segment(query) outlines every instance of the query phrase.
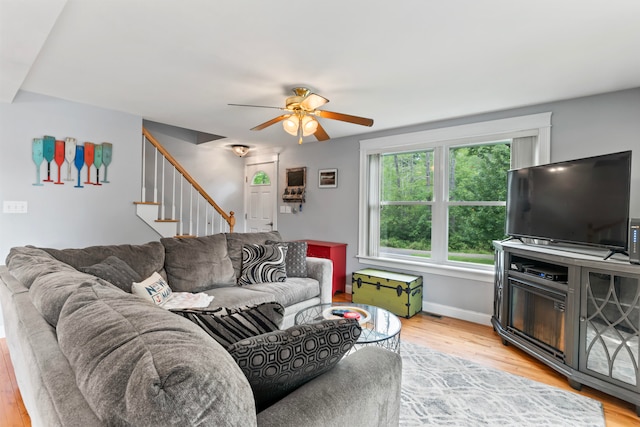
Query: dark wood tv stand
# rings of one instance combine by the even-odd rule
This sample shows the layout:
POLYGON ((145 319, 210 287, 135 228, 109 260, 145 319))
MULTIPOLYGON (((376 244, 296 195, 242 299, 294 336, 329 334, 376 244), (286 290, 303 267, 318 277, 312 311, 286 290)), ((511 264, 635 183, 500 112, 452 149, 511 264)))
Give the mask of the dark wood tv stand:
POLYGON ((495 242, 495 260, 494 310, 492 324, 504 343, 514 345, 566 376, 571 386, 579 390, 584 385, 600 390, 636 405, 636 413, 640 414, 640 266, 631 264, 620 255, 604 260, 601 250, 587 253, 573 248, 527 244, 514 240, 495 242))

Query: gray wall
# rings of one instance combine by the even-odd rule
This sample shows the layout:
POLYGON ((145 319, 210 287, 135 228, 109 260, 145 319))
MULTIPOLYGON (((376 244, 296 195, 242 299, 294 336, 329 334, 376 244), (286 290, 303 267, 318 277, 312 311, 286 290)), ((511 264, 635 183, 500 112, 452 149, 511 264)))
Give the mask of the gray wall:
MULTIPOLYGON (((361 263, 355 258, 357 250, 359 140, 395 134, 399 134, 543 112, 552 111, 551 154, 552 162, 633 149, 631 217, 640 217, 640 88, 600 95, 419 125, 388 131, 370 133, 365 136, 337 139, 322 143, 308 143, 298 146, 292 137, 291 146, 280 154, 280 183, 284 182, 284 170, 289 167, 308 166, 307 202, 299 214, 278 214, 278 228, 284 238, 291 239, 307 238, 347 243, 347 274, 369 266, 361 263), (317 174, 318 168, 337 168, 339 176, 338 189, 317 189, 317 174)), ((476 321, 487 322, 492 311, 493 288, 490 283, 433 275, 425 275, 425 306, 434 311, 439 311, 476 321)))
MULTIPOLYGON (((28 201, 28 214, 0 214, 0 265, 4 261, 11 247, 29 244, 40 246, 63 247, 76 247, 99 244, 140 243, 156 239, 158 235, 136 217, 133 202, 139 199, 142 119, 136 116, 24 92, 20 92, 12 104, 0 103, 0 201, 28 201), (43 186, 35 186, 36 168, 32 158, 31 139, 53 134, 58 140, 74 136, 79 144, 88 141, 96 143, 109 142, 113 143, 113 160, 108 172, 109 183, 98 187, 85 184, 85 188, 74 188, 75 183, 65 182, 64 186, 47 183, 43 186)), ((46 162, 42 162, 41 176, 46 177, 46 162)), ((86 165, 82 172, 82 181, 86 181, 86 165)), ((54 176, 57 177, 57 168, 54 164, 54 176)), ((74 167, 73 178, 77 174, 74 167)), ((95 179, 95 169, 91 175, 95 179)))

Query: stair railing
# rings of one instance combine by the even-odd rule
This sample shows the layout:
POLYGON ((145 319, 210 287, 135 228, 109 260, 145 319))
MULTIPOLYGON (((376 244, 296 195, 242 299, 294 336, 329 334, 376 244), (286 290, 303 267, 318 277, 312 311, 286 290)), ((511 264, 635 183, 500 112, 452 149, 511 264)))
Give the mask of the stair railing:
MULTIPOLYGON (((142 178, 141 201, 135 203, 143 205, 158 205, 158 218, 155 223, 176 223, 176 237, 192 237, 213 234, 220 232, 233 232, 236 221, 233 210, 228 213, 221 209, 218 205, 184 168, 153 136, 147 129, 143 127, 142 136, 142 178)), ((157 230, 161 235, 166 233, 157 230)))

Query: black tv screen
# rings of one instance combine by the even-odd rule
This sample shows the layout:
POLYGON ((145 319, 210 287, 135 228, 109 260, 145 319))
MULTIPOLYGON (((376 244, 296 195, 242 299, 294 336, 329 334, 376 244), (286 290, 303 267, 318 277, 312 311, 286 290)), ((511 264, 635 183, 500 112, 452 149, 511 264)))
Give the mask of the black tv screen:
POLYGON ((508 182, 506 224, 506 234, 513 237, 541 239, 551 241, 601 247, 620 251, 627 249, 630 197, 631 165, 631 151, 617 153, 512 170, 508 171, 508 182))

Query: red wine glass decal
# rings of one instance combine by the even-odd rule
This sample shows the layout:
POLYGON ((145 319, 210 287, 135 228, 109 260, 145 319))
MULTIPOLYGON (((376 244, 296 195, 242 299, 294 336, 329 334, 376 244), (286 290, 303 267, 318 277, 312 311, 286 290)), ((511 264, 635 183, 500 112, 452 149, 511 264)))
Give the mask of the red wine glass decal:
POLYGON ((112 160, 112 144, 107 142, 103 142, 102 145, 102 161, 105 166, 104 176, 103 183, 109 183, 107 174, 108 168, 112 160))
POLYGON ((67 174, 66 181, 73 181, 72 174, 72 167, 76 154, 76 139, 68 137, 65 141, 65 159, 67 163, 67 174))
POLYGON ((43 139, 39 138, 34 138, 32 142, 32 158, 36 166, 36 182, 32 184, 35 186, 40 186, 44 185, 40 182, 40 168, 42 163, 44 159, 43 150, 43 139))
POLYGON ((90 179, 91 166, 93 165, 94 159, 94 144, 89 142, 85 142, 84 149, 84 160, 87 167, 87 181, 83 184, 93 184, 90 179))
POLYGON ((103 153, 103 149, 102 145, 95 144, 94 149, 94 159, 93 163, 96 169, 96 181, 94 185, 102 185, 99 180, 99 172, 100 168, 102 165, 103 153))
POLYGON ((61 167, 65 160, 65 141, 61 140, 56 140, 54 148, 54 159, 56 164, 58 168, 58 179, 54 184, 62 185, 64 184, 61 180, 61 167))
POLYGON ((73 188, 85 188, 81 184, 81 171, 84 165, 85 160, 84 157, 84 146, 80 145, 77 145, 76 148, 74 163, 77 170, 77 185, 73 188))
POLYGON ((51 168, 51 163, 54 157, 54 152, 55 138, 50 136, 45 136, 43 144, 43 152, 44 158, 47 162, 47 179, 43 180, 45 182, 53 182, 50 176, 51 168))

